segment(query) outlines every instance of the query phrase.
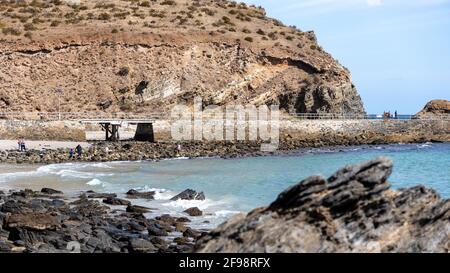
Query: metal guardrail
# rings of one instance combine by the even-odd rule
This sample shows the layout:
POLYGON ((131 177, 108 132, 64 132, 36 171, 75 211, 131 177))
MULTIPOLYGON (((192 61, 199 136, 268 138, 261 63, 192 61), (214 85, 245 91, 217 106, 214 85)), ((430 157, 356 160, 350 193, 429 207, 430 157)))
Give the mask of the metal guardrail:
POLYGON ((103 119, 128 120, 151 120, 164 119, 165 115, 161 113, 134 113, 116 112, 112 113, 98 112, 60 112, 62 113, 54 112, 0 112, 0 119, 7 120, 33 120, 52 121, 56 121, 60 120, 65 121, 71 121, 90 120, 94 119, 99 120, 103 119))
MULTIPOLYGON (((21 120, 25 121, 29 120, 40 121, 56 121, 60 120, 65 121, 100 120, 170 120, 172 119, 168 113, 137 113, 115 112, 108 113, 104 112, 30 112, 0 112, 0 120, 21 120)), ((288 116, 280 115, 281 119, 291 118, 301 120, 403 120, 403 121, 419 119, 416 115, 399 115, 396 117, 386 118, 381 115, 371 114, 353 114, 331 113, 295 113, 288 116)), ((433 120, 450 121, 450 114, 445 114, 441 115, 435 115, 431 117, 420 117, 420 120, 433 120)), ((206 112, 203 116, 204 119, 208 119, 206 112)), ((212 116, 209 118, 217 118, 217 116, 212 116)))
POLYGON ((427 117, 425 116, 419 117, 416 115, 399 115, 392 117, 384 117, 383 115, 371 114, 353 114, 331 113, 298 113, 289 115, 295 118, 307 120, 403 120, 403 121, 420 119, 421 120, 450 120, 450 115, 446 114, 438 115, 434 115, 431 117, 427 117))

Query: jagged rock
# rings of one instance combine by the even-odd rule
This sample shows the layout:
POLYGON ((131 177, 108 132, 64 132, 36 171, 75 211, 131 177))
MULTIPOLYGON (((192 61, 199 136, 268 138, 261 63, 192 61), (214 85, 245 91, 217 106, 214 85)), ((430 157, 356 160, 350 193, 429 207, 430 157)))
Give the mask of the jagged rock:
POLYGON ((137 199, 145 199, 152 200, 154 199, 155 191, 145 192, 139 192, 135 190, 131 189, 126 194, 128 198, 137 199))
POLYGON ((29 230, 55 230, 61 227, 61 222, 58 217, 47 214, 41 213, 29 213, 25 214, 13 214, 8 217, 5 225, 7 229, 17 228, 21 228, 29 230))
POLYGON ((387 179, 391 173, 393 166, 392 161, 386 158, 379 158, 368 162, 343 168, 327 179, 319 176, 310 177, 282 192, 274 202, 267 207, 259 208, 246 215, 237 215, 199 240, 196 248, 196 252, 368 252, 450 252, 450 200, 443 200, 433 191, 421 186, 409 189, 391 190, 387 179))
POLYGON ((111 197, 109 197, 105 199, 104 198, 103 203, 111 205, 122 206, 128 206, 132 203, 130 201, 122 199, 111 197))
POLYGON ((43 188, 42 190, 41 188, 41 193, 53 195, 54 194, 61 194, 64 192, 56 190, 49 188, 43 188))
POLYGON ((194 190, 190 189, 188 189, 171 198, 171 200, 175 201, 180 199, 183 200, 205 200, 205 196, 203 192, 201 192, 199 193, 194 190))
POLYGON ((127 212, 132 213, 146 213, 151 211, 151 209, 146 207, 134 205, 128 205, 128 207, 126 209, 127 212))
POLYGON ((187 209, 184 212, 191 216, 201 216, 203 213, 199 208, 195 207, 187 209))
POLYGON ((14 247, 14 245, 10 242, 0 240, 0 253, 4 253, 11 252, 14 247))
MULTIPOLYGON (((186 252, 192 250, 193 244, 186 245, 182 247, 169 249, 169 243, 173 238, 165 237, 175 230, 175 225, 180 224, 179 219, 166 214, 160 216, 153 219, 147 219, 142 213, 148 211, 148 208, 128 205, 128 210, 137 212, 124 212, 103 205, 97 200, 90 199, 85 195, 81 195, 79 199, 69 203, 65 203, 66 197, 54 200, 50 194, 26 190, 24 191, 12 192, 1 197, 5 199, 4 203, 0 203, 0 252, 53 253, 64 253, 71 252, 94 253, 136 252, 143 253, 166 252, 186 252)), ((107 197, 105 202, 115 204, 127 204, 127 200, 123 200, 113 197, 107 197)))
POLYGON ((117 194, 113 193, 102 193, 88 192, 88 198, 97 199, 115 198, 117 197, 117 194))

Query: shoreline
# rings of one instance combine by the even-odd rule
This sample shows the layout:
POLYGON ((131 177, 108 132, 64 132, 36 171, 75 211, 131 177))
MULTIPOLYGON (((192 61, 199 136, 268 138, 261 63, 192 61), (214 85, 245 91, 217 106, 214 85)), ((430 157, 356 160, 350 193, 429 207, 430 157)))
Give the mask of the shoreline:
MULTIPOLYGON (((444 252, 449 239, 441 236, 449 223, 447 217, 450 200, 440 198, 437 192, 420 185, 410 188, 392 189, 388 179, 393 170, 392 160, 381 157, 373 160, 345 167, 326 180, 320 176, 312 176, 287 189, 270 205, 254 209, 247 213, 238 213, 219 225, 209 228, 192 227, 193 223, 206 220, 208 215, 195 207, 184 210, 182 215, 162 212, 156 202, 155 191, 102 192, 82 191, 74 197, 50 188, 43 188, 39 191, 21 190, 0 191, 0 252, 35 253, 178 253, 231 251, 260 252, 269 249, 278 249, 283 252, 301 251, 328 252, 344 252, 356 250, 360 252, 412 252, 417 251, 413 242, 421 242, 425 251, 444 252), (283 237, 285 232, 294 236, 291 244, 278 246, 278 242, 259 236, 247 236, 242 242, 234 239, 231 235, 242 229, 244 233, 253 234, 255 225, 260 226, 260 231, 267 234, 276 233, 283 237), (348 235, 363 234, 360 241, 343 240, 338 233, 333 232, 335 226, 348 235), (398 232, 403 234, 388 240, 375 236, 379 232, 385 233, 398 232), (406 245, 402 239, 406 235, 412 243, 406 245), (408 230, 404 227, 400 218, 409 223, 408 230), (305 243, 302 238, 316 238, 305 243), (290 221, 292 217, 299 218, 294 222, 290 221), (319 247, 325 244, 329 246, 325 249, 319 247), (329 236, 337 238, 330 242, 329 236), (147 202, 142 207, 141 201, 147 202), (323 234, 324 225, 327 233, 323 234)), ((198 201, 207 199, 203 193, 188 189, 178 194, 171 194, 169 200, 198 201)))
POLYGON ((177 143, 169 142, 161 142, 151 143, 131 141, 109 142, 100 141, 83 143, 83 152, 81 157, 76 156, 72 159, 69 159, 69 148, 46 149, 45 151, 33 149, 22 152, 15 150, 0 150, 0 164, 4 164, 19 165, 23 164, 38 165, 43 165, 65 163, 90 162, 94 163, 109 162, 151 161, 182 159, 215 158, 228 159, 254 157, 300 155, 313 153, 319 153, 324 150, 334 152, 347 151, 356 148, 370 149, 377 146, 399 145, 403 144, 408 145, 432 143, 450 143, 449 141, 443 141, 432 139, 426 139, 416 142, 385 142, 332 145, 302 146, 297 143, 280 143, 280 149, 273 152, 263 152, 259 150, 261 142, 191 142, 181 143, 181 151, 177 149, 177 143))

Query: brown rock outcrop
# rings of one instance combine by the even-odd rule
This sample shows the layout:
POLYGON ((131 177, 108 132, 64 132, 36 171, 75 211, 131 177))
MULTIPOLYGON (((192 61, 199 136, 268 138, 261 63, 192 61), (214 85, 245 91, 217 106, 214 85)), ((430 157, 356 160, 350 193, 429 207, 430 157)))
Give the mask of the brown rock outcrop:
POLYGON ((391 190, 387 180, 392 171, 393 166, 392 161, 386 158, 379 158, 368 162, 343 168, 327 179, 319 176, 310 177, 282 192, 270 206, 254 210, 247 215, 239 215, 231 219, 199 240, 196 248, 198 252, 367 252, 450 252, 450 200, 442 200, 437 193, 422 186, 395 191, 391 190))
POLYGON ((426 118, 444 116, 448 118, 450 118, 450 101, 444 100, 433 100, 426 104, 426 105, 423 110, 416 115, 417 117, 422 118, 426 118))
POLYGON ((234 2, 205 0, 147 1, 143 4, 114 0, 82 1, 80 5, 46 3, 23 6, 3 1, 3 5, 11 11, 0 14, 2 30, 0 48, 0 111, 54 112, 58 101, 57 87, 62 87, 61 108, 63 112, 119 111, 130 112, 166 112, 174 105, 180 103, 190 104, 196 96, 201 96, 205 105, 213 104, 246 103, 260 104, 277 103, 285 110, 295 112, 333 112, 362 113, 364 109, 360 98, 351 80, 350 73, 319 46, 313 32, 304 32, 292 27, 285 26, 278 21, 266 16, 264 9, 234 2), (17 20, 18 11, 28 20, 17 20), (44 13, 47 20, 40 20, 44 13))

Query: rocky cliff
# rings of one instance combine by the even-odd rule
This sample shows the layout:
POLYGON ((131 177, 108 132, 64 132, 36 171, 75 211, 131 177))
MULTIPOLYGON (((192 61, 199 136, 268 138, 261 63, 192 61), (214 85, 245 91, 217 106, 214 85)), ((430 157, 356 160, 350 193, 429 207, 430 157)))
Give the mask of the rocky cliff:
POLYGON ((433 100, 426 104, 426 105, 423 110, 416 115, 420 118, 426 118, 440 116, 446 116, 450 117, 450 101, 444 100, 433 100))
POLYGON ((267 207, 254 210, 247 215, 236 216, 199 240, 197 247, 197 252, 368 252, 450 252, 450 200, 442 200, 437 193, 422 186, 395 191, 390 189, 390 184, 386 181, 392 172, 393 164, 389 159, 380 158, 358 165, 345 167, 327 179, 319 176, 310 177, 281 193, 275 201, 267 207))
POLYGON ((56 111, 58 100, 57 88, 62 88, 61 107, 62 112, 116 111, 135 112, 165 112, 177 103, 191 104, 195 96, 201 96, 204 104, 250 103, 259 104, 279 103, 283 109, 292 112, 365 112, 362 103, 348 71, 320 47, 313 32, 304 32, 292 26, 288 27, 277 20, 267 17, 263 8, 228 1, 212 0, 154 0, 150 1, 114 0, 67 1, 55 0, 14 1, 0 0, 0 111, 56 111))

